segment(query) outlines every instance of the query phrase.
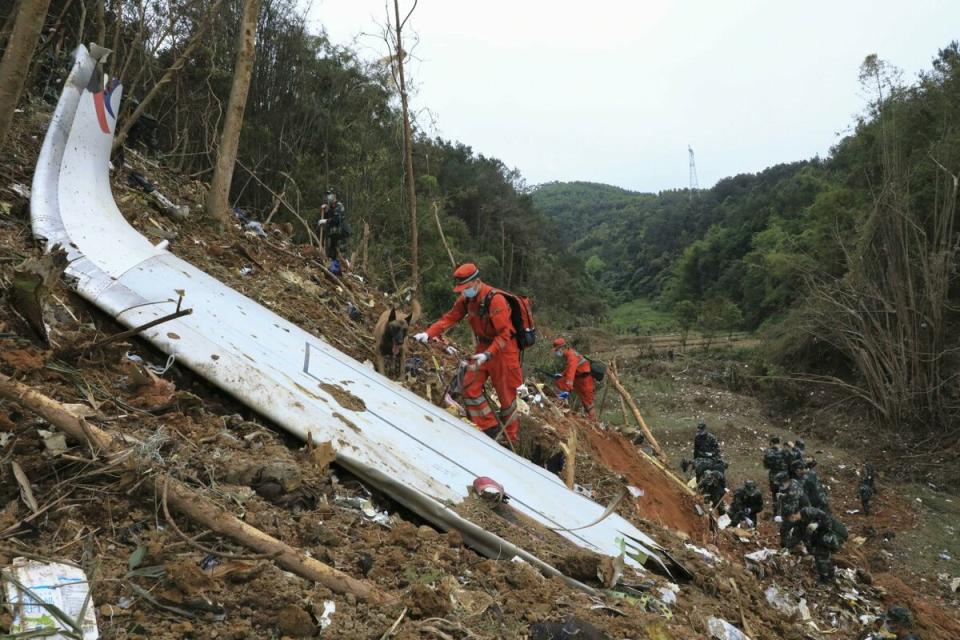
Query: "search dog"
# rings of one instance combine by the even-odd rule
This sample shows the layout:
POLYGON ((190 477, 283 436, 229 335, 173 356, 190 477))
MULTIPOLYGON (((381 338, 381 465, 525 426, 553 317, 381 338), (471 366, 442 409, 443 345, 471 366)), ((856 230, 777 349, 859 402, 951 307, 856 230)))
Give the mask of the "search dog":
POLYGON ((390 358, 395 366, 395 379, 400 379, 407 356, 407 349, 406 338, 410 328, 420 320, 421 308, 418 302, 414 299, 409 312, 393 307, 389 307, 381 314, 373 331, 375 362, 376 370, 383 375, 391 375, 386 372, 385 359, 390 358))

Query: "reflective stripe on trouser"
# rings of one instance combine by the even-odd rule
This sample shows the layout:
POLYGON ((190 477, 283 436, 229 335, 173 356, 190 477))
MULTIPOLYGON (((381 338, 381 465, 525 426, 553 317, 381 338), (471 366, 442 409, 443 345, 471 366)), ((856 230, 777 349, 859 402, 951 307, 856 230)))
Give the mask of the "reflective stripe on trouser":
POLYGON ((484 416, 491 416, 492 412, 485 397, 481 395, 479 398, 463 398, 463 404, 467 414, 473 422, 477 423, 477 419, 483 419, 484 416))
POLYGON ((500 416, 501 421, 504 425, 504 429, 505 433, 516 433, 519 428, 519 415, 517 412, 517 404, 516 399, 507 407, 505 409, 501 409, 500 416))
POLYGON ((501 406, 508 409, 500 412, 505 420, 505 434, 509 440, 516 441, 520 423, 516 411, 516 389, 523 382, 518 349, 515 342, 511 342, 495 356, 486 362, 476 371, 466 371, 463 381, 463 403, 470 419, 480 430, 487 430, 499 426, 496 416, 492 412, 483 395, 484 383, 490 378, 501 406))

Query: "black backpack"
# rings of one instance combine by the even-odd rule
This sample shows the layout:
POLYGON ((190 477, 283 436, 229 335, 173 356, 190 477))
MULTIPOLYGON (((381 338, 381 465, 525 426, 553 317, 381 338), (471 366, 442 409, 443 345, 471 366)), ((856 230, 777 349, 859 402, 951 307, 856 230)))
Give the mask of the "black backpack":
POLYGON ((536 341, 536 330, 532 313, 532 302, 529 298, 494 288, 491 292, 487 294, 481 303, 480 315, 485 317, 490 302, 494 295, 499 294, 503 295, 509 305, 511 312, 511 319, 515 332, 515 336, 519 349, 522 351, 534 345, 536 341))
POLYGON ((590 364, 590 375, 598 382, 602 382, 605 377, 607 367, 604 363, 587 358, 586 358, 590 364))

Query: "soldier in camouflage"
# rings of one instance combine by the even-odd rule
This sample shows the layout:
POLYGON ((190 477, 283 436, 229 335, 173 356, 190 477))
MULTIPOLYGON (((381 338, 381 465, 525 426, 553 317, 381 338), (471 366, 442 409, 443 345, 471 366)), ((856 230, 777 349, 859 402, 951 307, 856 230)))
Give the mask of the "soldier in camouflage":
POLYGON ((795 460, 803 461, 805 452, 805 442, 801 439, 796 439, 790 446, 788 453, 788 462, 791 462, 795 460))
POLYGON ((805 507, 810 507, 801 485, 797 480, 791 478, 786 471, 779 471, 773 479, 780 488, 776 499, 775 522, 780 523, 780 544, 782 548, 792 549, 801 541, 800 534, 800 510, 805 507))
POLYGON ((681 462, 681 467, 684 472, 687 472, 689 468, 693 468, 695 477, 698 484, 702 480, 704 473, 708 470, 714 470, 724 474, 728 465, 721 459, 717 456, 708 453, 691 461, 684 459, 681 462))
POLYGON ((802 483, 806 469, 805 464, 802 460, 793 459, 789 464, 789 474, 791 478, 797 480, 802 483))
POLYGON ((848 535, 846 527, 838 520, 825 511, 814 507, 804 507, 800 512, 801 520, 800 530, 806 550, 813 556, 819 583, 831 582, 834 577, 834 566, 832 560, 832 554, 839 550, 848 535))
POLYGON ((697 425, 697 432, 694 439, 694 448, 693 455, 694 459, 709 457, 722 458, 718 440, 714 435, 708 431, 705 423, 702 422, 697 425))
POLYGON ((871 515, 870 505, 875 491, 875 471, 873 465, 869 463, 865 463, 860 475, 861 477, 858 492, 862 508, 864 515, 871 515))
POLYGON ((747 522, 751 528, 755 527, 759 514, 763 508, 763 496, 753 480, 746 480, 744 485, 735 491, 734 493, 729 512, 731 519, 731 526, 736 526, 742 522, 747 522))
POLYGON ((780 438, 775 436, 770 438, 770 447, 764 451, 763 461, 763 465, 768 471, 768 480, 772 498, 775 502, 779 491, 779 486, 775 479, 776 474, 782 471, 786 473, 789 469, 785 451, 780 446, 780 438))
POLYGON ((884 632, 889 635, 876 637, 884 637, 899 640, 920 640, 920 638, 912 632, 912 618, 910 612, 907 608, 899 606, 894 606, 887 611, 884 617, 884 632))
POLYGON ((702 478, 698 484, 698 490, 709 503, 711 508, 717 508, 721 503, 726 490, 725 477, 723 473, 714 469, 708 469, 704 473, 702 478))
POLYGON ((806 471, 803 476, 802 481, 802 485, 808 500, 813 507, 829 512, 829 500, 824 486, 820 481, 816 472, 817 460, 811 459, 806 464, 806 471))

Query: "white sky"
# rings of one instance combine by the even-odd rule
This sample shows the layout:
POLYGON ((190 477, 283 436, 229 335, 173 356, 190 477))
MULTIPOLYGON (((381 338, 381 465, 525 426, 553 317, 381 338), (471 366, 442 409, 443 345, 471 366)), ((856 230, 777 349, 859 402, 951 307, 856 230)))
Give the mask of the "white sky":
MULTIPOLYGON (((858 65, 871 52, 903 69, 908 79, 929 66, 935 53, 953 39, 960 39, 960 0, 484 0, 421 0, 408 25, 420 36, 408 70, 418 88, 411 107, 430 110, 436 126, 432 133, 463 142, 520 170, 529 184, 558 180, 589 180, 645 191, 684 187, 688 184, 687 143, 695 149, 700 187, 708 187, 724 177, 826 153, 865 105, 857 80, 858 65)), ((313 28, 324 27, 334 42, 349 43, 362 32, 376 33, 385 16, 384 0, 312 0, 310 17, 313 28)), ((365 58, 379 58, 387 53, 381 39, 361 36, 356 44, 365 58)), ((430 125, 427 114, 420 114, 420 126, 430 125)), ((402 12, 413 0, 400 0, 402 12)))

